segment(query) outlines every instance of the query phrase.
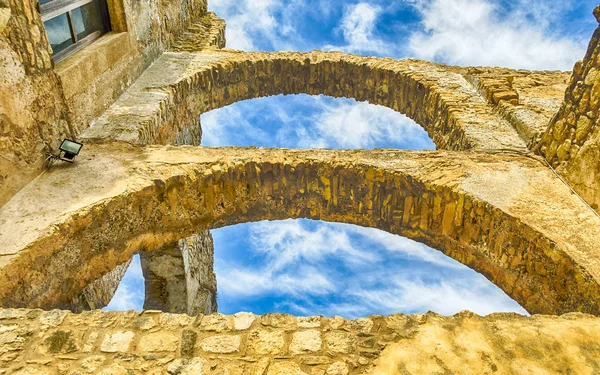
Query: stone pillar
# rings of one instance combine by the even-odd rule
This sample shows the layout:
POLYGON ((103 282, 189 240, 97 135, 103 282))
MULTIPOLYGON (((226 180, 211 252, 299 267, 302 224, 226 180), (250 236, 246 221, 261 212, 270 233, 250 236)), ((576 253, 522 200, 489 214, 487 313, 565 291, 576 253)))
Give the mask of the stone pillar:
POLYGON ((185 313, 187 309, 187 298, 185 276, 185 271, 183 261, 183 257, 177 242, 169 246, 152 251, 145 251, 140 253, 140 257, 142 269, 145 281, 145 294, 144 309, 153 310, 160 310, 173 313, 185 313))
POLYGON ((192 315, 205 314, 205 315, 217 312, 217 303, 216 299, 217 287, 216 276, 214 272, 214 244, 211 232, 207 231, 200 234, 179 241, 179 246, 182 251, 185 270, 188 301, 187 314, 192 315))
MULTIPOLYGON (((565 99, 560 110, 553 119, 537 146, 539 151, 565 179, 573 189, 579 193, 596 211, 600 213, 600 26, 595 32, 590 42, 585 58, 576 64, 572 75, 570 84, 566 91, 565 99)), ((600 24, 600 5, 593 11, 596 18, 600 24)))
POLYGON ((213 241, 209 231, 181 240, 161 249, 140 253, 142 268, 145 280, 145 296, 144 309, 157 310, 174 313, 186 313, 190 315, 209 314, 217 311, 216 296, 216 279, 213 269, 214 258, 213 241))

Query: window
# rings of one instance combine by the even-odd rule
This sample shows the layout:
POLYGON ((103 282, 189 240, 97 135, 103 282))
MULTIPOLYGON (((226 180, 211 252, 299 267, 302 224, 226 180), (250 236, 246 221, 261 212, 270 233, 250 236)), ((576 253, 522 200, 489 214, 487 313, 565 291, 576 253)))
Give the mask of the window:
POLYGON ((70 54, 84 47, 110 30, 110 26, 106 4, 105 0, 40 0, 40 8, 44 24, 53 53, 54 60, 57 62, 63 59, 70 54))

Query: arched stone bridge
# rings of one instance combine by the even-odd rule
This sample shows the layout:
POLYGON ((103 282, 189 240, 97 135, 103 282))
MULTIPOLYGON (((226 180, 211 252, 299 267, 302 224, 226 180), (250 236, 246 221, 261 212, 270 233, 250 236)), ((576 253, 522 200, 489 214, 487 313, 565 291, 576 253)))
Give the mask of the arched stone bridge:
POLYGON ((173 143, 181 129, 196 121, 200 114, 243 100, 281 94, 309 94, 351 98, 388 107, 406 115, 423 126, 439 149, 460 150, 509 148, 526 150, 526 144, 535 135, 543 131, 550 118, 558 109, 569 74, 558 72, 531 72, 497 68, 463 68, 449 67, 424 61, 383 59, 351 55, 336 52, 286 53, 248 53, 236 51, 210 50, 199 53, 170 52, 165 54, 102 116, 81 137, 88 142, 103 142, 117 140, 140 144, 164 144, 173 143))
POLYGON ((57 168, 40 176, 0 209, 0 302, 1 306, 67 308, 85 286, 127 261, 135 252, 153 250, 203 230, 250 221, 305 217, 374 227, 424 242, 485 275, 531 313, 600 312, 599 219, 526 147, 540 134, 560 104, 569 74, 558 72, 533 72, 496 68, 460 68, 413 60, 380 59, 336 53, 250 53, 209 48, 194 53, 181 42, 176 50, 162 55, 80 138, 88 145, 75 166, 57 168), (289 150, 183 148, 147 146, 198 142, 199 114, 242 100, 271 95, 300 93, 346 97, 386 106, 404 114, 423 125, 441 151, 437 152, 289 150))
POLYGON ((600 270, 597 240, 600 236, 600 219, 590 210, 538 160, 510 153, 412 152, 389 150, 360 151, 248 149, 226 148, 135 146, 114 144, 90 146, 74 166, 59 168, 40 176, 0 210, 0 263, 3 279, 0 289, 0 303, 4 306, 68 307, 69 302, 81 288, 130 258, 136 251, 157 249, 168 243, 204 230, 244 222, 302 217, 374 227, 424 242, 482 273, 532 313, 562 313, 571 311, 600 312, 600 270))

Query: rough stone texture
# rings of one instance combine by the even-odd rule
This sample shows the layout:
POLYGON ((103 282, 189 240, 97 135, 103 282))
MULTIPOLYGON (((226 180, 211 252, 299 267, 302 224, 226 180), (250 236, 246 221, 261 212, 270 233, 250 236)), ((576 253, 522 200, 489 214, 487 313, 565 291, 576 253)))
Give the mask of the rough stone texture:
POLYGON ((200 18, 199 22, 192 25, 185 30, 173 44, 170 50, 178 52, 196 52, 213 47, 220 48, 224 48, 226 43, 225 36, 225 31, 226 25, 224 20, 218 17, 214 13, 210 12, 200 18))
POLYGON ((211 314, 217 312, 217 283, 216 276, 214 272, 214 245, 212 237, 209 231, 205 231, 199 234, 179 241, 178 244, 183 257, 184 271, 186 280, 187 308, 186 312, 190 315, 207 314, 211 314))
POLYGON ((4 203, 22 187, 34 178, 39 172, 38 168, 43 160, 45 151, 58 147, 59 141, 66 136, 73 136, 68 121, 68 111, 60 90, 59 80, 53 69, 51 53, 41 19, 36 9, 37 0, 5 0, 0 5, 0 98, 0 206, 4 203))
POLYGON ((150 252, 145 251, 140 253, 141 264, 145 282, 145 290, 146 296, 144 304, 144 309, 155 310, 162 310, 167 312, 180 313, 187 313, 187 305, 186 280, 182 254, 178 247, 176 242, 150 252))
POLYGON ((547 125, 552 118, 559 110, 569 80, 570 72, 540 72, 499 68, 465 68, 462 73, 482 94, 512 126, 516 129, 523 140, 529 144, 533 142, 547 129, 547 125))
POLYGON ((85 312, 80 314, 62 313, 63 319, 55 326, 40 325, 40 320, 44 313, 39 310, 0 310, 0 372, 7 374, 33 373, 38 374, 187 374, 275 374, 319 374, 336 375, 359 374, 388 375, 407 374, 593 374, 600 371, 600 318, 576 313, 559 316, 538 316, 526 317, 515 314, 494 314, 484 317, 464 312, 451 317, 443 317, 433 313, 413 315, 372 316, 373 328, 369 334, 348 327, 362 326, 360 322, 343 320, 344 329, 340 331, 338 319, 321 318, 321 329, 306 329, 298 327, 291 331, 261 324, 262 317, 257 317, 246 332, 217 333, 199 329, 192 321, 170 326, 163 323, 173 319, 173 315, 150 312, 85 312), (150 333, 139 326, 139 320, 152 320, 156 328, 150 333), (276 350, 265 350, 266 341, 276 342, 276 350), (276 340, 256 340, 256 337, 276 337, 276 340))
MULTIPOLYGON (((198 22, 206 22, 206 0, 150 0, 132 1, 108 0, 109 10, 113 32, 56 65, 52 62, 51 51, 40 15, 37 9, 37 0, 6 0, 0 6, 0 99, 0 177, 0 205, 4 204, 14 194, 40 173, 40 167, 47 151, 55 151, 64 137, 76 138, 80 132, 88 126, 90 120, 99 115, 164 51, 168 49, 178 36, 188 27, 198 22)), ((223 43, 218 32, 212 39, 219 44, 223 43)), ((211 35, 215 32, 210 28, 207 35, 211 35)))
MULTIPOLYGON (((158 249, 178 239, 207 229, 251 221, 305 218, 342 222, 377 228, 417 240, 441 251, 484 275, 532 313, 560 313, 573 311, 600 312, 600 264, 595 260, 599 258, 600 219, 574 195, 540 160, 511 153, 415 152, 391 150, 356 151, 213 148, 159 146, 137 147, 121 144, 90 146, 76 165, 52 170, 29 185, 0 210, 0 267, 2 276, 0 299, 2 306, 63 307, 89 282, 109 271, 141 249, 158 249), (29 217, 29 221, 13 221, 13 217, 29 217)), ((271 326, 296 328, 297 323, 272 315, 271 326)))
MULTIPOLYGON (((595 32, 590 42, 585 58, 576 64, 570 83, 565 95, 564 102, 562 106, 538 144, 539 151, 578 193, 598 212, 600 212, 600 26, 595 32)), ((595 14, 600 11, 596 8, 595 14)))

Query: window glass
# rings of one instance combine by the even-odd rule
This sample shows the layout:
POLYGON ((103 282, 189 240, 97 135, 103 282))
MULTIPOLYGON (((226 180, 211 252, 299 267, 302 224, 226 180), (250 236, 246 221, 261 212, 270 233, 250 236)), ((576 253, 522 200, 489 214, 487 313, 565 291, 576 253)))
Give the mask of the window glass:
POLYGON ((73 44, 73 42, 70 31, 68 19, 66 14, 62 14, 43 23, 47 32, 49 42, 52 48, 54 54, 56 54, 73 44))
POLYGON ((73 21, 78 40, 82 39, 97 31, 104 31, 103 19, 100 7, 97 0, 86 4, 79 8, 72 10, 73 21))

